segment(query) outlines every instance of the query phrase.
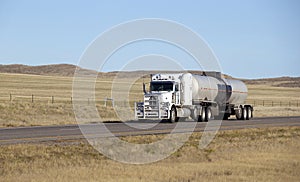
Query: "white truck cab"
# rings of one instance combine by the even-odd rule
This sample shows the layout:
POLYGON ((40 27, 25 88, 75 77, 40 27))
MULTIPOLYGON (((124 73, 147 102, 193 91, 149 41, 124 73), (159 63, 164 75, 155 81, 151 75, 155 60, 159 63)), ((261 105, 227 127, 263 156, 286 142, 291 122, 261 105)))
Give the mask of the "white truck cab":
POLYGON ((156 74, 151 76, 150 89, 149 91, 144 90, 144 102, 140 102, 136 103, 136 118, 141 119, 170 119, 169 112, 172 106, 180 106, 180 81, 179 77, 183 74, 156 74))

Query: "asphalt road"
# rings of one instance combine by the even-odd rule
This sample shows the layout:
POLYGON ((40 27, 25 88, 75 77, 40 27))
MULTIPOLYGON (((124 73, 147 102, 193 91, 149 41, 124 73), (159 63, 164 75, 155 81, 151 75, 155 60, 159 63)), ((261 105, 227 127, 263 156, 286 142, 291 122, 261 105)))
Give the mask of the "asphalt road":
POLYGON ((251 128, 260 128, 284 126, 300 126, 300 117, 270 117, 266 118, 256 118, 246 121, 232 120, 222 121, 219 129, 219 125, 220 121, 209 121, 209 124, 205 123, 197 123, 192 121, 180 122, 178 126, 174 123, 162 123, 153 121, 135 122, 133 121, 125 123, 106 123, 102 125, 96 124, 86 124, 78 126, 79 125, 46 126, 26 127, 0 128, 0 145, 9 144, 44 142, 53 142, 70 141, 79 139, 101 137, 111 137, 112 135, 105 132, 109 131, 116 136, 148 135, 149 134, 165 134, 169 133, 173 130, 177 133, 194 131, 199 132, 206 130, 206 131, 218 129, 223 130, 231 130, 251 128), (176 131, 172 129, 176 127, 176 131), (82 133, 82 131, 85 135, 85 138, 82 133))

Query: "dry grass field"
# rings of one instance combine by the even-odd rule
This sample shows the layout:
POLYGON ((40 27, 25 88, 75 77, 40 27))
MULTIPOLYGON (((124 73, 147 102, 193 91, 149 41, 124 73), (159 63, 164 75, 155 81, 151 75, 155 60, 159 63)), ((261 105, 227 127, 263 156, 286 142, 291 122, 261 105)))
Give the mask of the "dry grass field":
POLYGON ((274 86, 270 84, 257 84, 253 85, 248 83, 248 90, 249 90, 247 102, 254 105, 254 110, 255 117, 276 116, 300 116, 300 87, 282 87, 274 86))
MULTIPOLYGON (((282 128, 252 129, 219 132, 211 144, 203 150, 198 149, 199 139, 202 133, 194 133, 182 148, 164 160, 154 163, 142 165, 133 165, 118 163, 107 158, 99 153, 83 140, 49 142, 36 144, 26 144, 6 145, 0 146, 0 181, 300 181, 300 159, 299 151, 300 145, 300 127, 283 127, 282 128)), ((72 92, 72 77, 65 77, 53 72, 46 67, 42 67, 38 72, 27 67, 19 67, 30 73, 42 74, 46 71, 48 76, 42 75, 15 74, 21 70, 17 69, 12 73, 0 73, 0 127, 15 126, 49 125, 66 124, 76 124, 71 102, 72 92)), ((272 82, 264 81, 248 82, 249 96, 247 102, 251 104, 255 101, 255 117, 268 116, 285 116, 300 115, 300 106, 285 104, 291 101, 299 101, 299 93, 300 89, 295 81, 291 83, 286 80, 272 80, 272 82), (267 101, 269 100, 275 101, 273 107, 267 101), (282 101, 288 101, 280 106, 276 104, 282 101), (267 103, 261 104, 264 99, 267 103)), ((118 120, 110 102, 105 108, 103 99, 110 96, 112 75, 99 75, 96 85, 96 105, 100 116, 110 121, 118 120)), ((121 139, 134 143, 148 143, 164 137, 164 135, 149 135, 147 136, 128 136, 121 139)), ((138 80, 131 88, 130 97, 132 101, 140 100, 142 96, 142 80, 138 80)), ((127 84, 125 77, 119 84, 127 84)), ((122 103, 116 103, 119 107, 122 103)))
MULTIPOLYGON (((300 157, 299 153, 300 143, 300 127, 287 128, 251 129, 219 132, 215 139, 206 149, 202 150, 198 149, 199 138, 201 137, 201 133, 194 133, 186 144, 178 151, 169 157, 161 161, 154 163, 142 165, 132 165, 119 163, 111 160, 100 154, 85 142, 69 143, 24 144, 1 146, 0 151, 0 177, 1 181, 241 181, 300 181, 300 157)), ((138 143, 143 143, 159 139, 164 135, 155 135, 151 136, 134 136, 122 138, 127 141, 138 143)))
MULTIPOLYGON (((0 127, 13 126, 47 125, 64 124, 76 124, 71 102, 72 98, 72 84, 73 78, 71 77, 22 74, 0 73, 0 127), (34 96, 32 104, 32 94, 34 96)), ((282 80, 277 81, 272 80, 271 82, 251 82, 248 84, 249 94, 247 103, 255 104, 255 117, 268 116, 300 116, 300 87, 280 87, 275 83, 282 84, 282 80), (261 106, 264 99, 266 103, 265 106, 261 106), (271 106, 270 101, 274 101, 274 107, 271 106), (279 102, 283 103, 279 107, 279 102), (295 105, 298 101, 298 107, 295 105), (291 105, 287 104, 291 101, 291 105)), ((118 119, 112 107, 104 107, 103 99, 107 97, 111 97, 111 88, 113 79, 112 75, 99 76, 96 83, 96 103, 100 116, 109 121, 118 119)), ((130 98, 133 101, 137 101, 142 99, 142 80, 140 79, 131 87, 130 98)), ((125 77, 119 84, 128 84, 125 77)), ((288 80, 283 82, 287 84, 288 80)))

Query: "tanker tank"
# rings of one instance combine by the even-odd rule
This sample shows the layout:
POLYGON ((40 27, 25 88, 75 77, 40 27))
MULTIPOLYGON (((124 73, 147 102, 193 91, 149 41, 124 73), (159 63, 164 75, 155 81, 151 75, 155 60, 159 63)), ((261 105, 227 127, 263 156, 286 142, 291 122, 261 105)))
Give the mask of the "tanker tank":
POLYGON ((192 99, 195 100, 209 100, 219 102, 224 102, 232 104, 241 104, 245 103, 247 96, 248 91, 246 86, 243 82, 238 80, 228 79, 218 78, 210 76, 194 75, 192 75, 192 99))

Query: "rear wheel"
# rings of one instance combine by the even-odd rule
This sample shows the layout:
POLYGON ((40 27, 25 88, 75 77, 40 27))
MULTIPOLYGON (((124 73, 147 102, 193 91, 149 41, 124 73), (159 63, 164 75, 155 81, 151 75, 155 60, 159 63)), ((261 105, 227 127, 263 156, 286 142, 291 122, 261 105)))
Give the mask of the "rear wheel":
POLYGON ((194 121, 198 121, 199 123, 199 116, 198 112, 199 114, 199 109, 197 108, 195 108, 192 113, 192 117, 194 121))
POLYGON ((251 107, 249 107, 249 119, 253 118, 253 108, 251 107))
POLYGON ((241 106, 240 108, 235 110, 236 119, 238 120, 242 120, 242 110, 243 110, 241 106))
POLYGON ((205 121, 206 122, 212 119, 212 112, 210 107, 206 107, 205 112, 206 112, 206 116, 205 121))
POLYGON ((172 108, 170 112, 170 117, 169 122, 172 123, 173 123, 178 121, 176 109, 177 108, 173 107, 172 108))
POLYGON ((207 117, 206 116, 206 107, 202 107, 201 114, 198 119, 198 122, 202 122, 206 121, 207 117))
POLYGON ((245 107, 243 108, 242 109, 242 120, 246 120, 248 116, 247 112, 247 108, 245 107))
POLYGON ((252 118, 252 110, 250 106, 249 106, 245 108, 247 111, 247 115, 246 120, 248 120, 252 118))

